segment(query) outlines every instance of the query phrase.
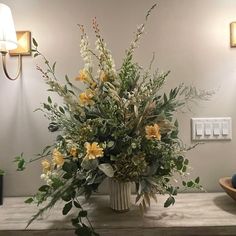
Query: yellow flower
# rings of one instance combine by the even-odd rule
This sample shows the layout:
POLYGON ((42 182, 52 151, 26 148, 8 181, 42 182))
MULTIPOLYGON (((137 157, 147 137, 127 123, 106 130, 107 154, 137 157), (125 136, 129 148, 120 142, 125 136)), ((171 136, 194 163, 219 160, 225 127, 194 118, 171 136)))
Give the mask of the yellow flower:
POLYGON ((100 76, 100 80, 103 82, 105 82, 109 80, 109 76, 107 74, 106 75, 104 71, 101 71, 100 76))
POLYGON ((147 126, 145 128, 146 133, 146 137, 147 139, 151 139, 153 138, 159 140, 161 140, 160 128, 158 124, 153 124, 155 125, 147 126))
POLYGON ((102 157, 104 155, 103 150, 104 149, 100 147, 97 142, 94 142, 91 144, 87 142, 85 144, 86 151, 86 155, 85 158, 90 159, 88 160, 99 158, 97 157, 102 157))
POLYGON ((52 159, 53 157, 53 162, 58 166, 62 166, 63 165, 65 161, 63 155, 62 156, 61 152, 56 149, 54 149, 52 159))
POLYGON ((70 155, 74 157, 78 156, 77 155, 77 149, 74 145, 70 150, 70 155))
POLYGON ((91 91, 92 90, 86 90, 86 91, 80 94, 79 96, 79 100, 82 106, 83 105, 92 105, 94 102, 92 99, 94 95, 93 94, 91 91))
POLYGON ((41 164, 43 169, 43 172, 46 173, 51 170, 51 165, 49 161, 45 159, 46 160, 42 160, 41 164))
POLYGON ((79 75, 79 76, 75 78, 75 80, 85 82, 90 83, 90 81, 91 81, 88 73, 87 70, 83 69, 84 70, 80 70, 79 75))
POLYGON ((97 83, 95 82, 93 82, 90 87, 92 87, 90 88, 94 90, 97 86, 97 83))

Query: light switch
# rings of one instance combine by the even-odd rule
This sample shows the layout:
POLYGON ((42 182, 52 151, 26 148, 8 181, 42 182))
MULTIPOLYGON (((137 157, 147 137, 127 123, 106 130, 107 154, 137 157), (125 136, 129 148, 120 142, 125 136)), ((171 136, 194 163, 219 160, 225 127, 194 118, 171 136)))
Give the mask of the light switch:
POLYGON ((213 135, 215 136, 219 136, 220 134, 220 123, 213 123, 213 135))
POLYGON ((229 133, 229 126, 227 122, 223 122, 222 125, 222 135, 227 136, 229 133))
POLYGON ((192 140, 204 140, 208 141, 215 140, 219 141, 220 140, 232 140, 232 121, 231 117, 209 117, 205 118, 191 118, 192 124, 191 128, 192 132, 192 140))
POLYGON ((202 136, 203 134, 203 124, 201 123, 196 123, 196 135, 198 136, 202 136))
POLYGON ((204 133, 206 136, 210 136, 212 132, 211 131, 211 124, 209 123, 205 123, 204 126, 204 133))

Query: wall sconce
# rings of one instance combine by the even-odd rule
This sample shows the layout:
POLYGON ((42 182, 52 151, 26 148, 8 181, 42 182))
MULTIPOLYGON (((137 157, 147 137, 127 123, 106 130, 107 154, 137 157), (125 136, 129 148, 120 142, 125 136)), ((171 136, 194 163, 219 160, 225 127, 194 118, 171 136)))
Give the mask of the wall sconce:
POLYGON ((22 71, 22 56, 25 55, 31 55, 31 44, 30 46, 31 39, 31 35, 29 31, 22 31, 16 32, 15 29, 11 11, 9 7, 7 5, 0 3, 0 51, 2 55, 2 59, 3 69, 5 74, 8 79, 13 80, 17 79, 21 73, 22 71), (12 78, 8 73, 7 71, 6 62, 6 56, 8 52, 9 51, 10 56, 18 56, 18 68, 16 76, 12 78))
POLYGON ((231 24, 230 22, 230 46, 232 47, 236 47, 236 22, 232 22, 231 24))

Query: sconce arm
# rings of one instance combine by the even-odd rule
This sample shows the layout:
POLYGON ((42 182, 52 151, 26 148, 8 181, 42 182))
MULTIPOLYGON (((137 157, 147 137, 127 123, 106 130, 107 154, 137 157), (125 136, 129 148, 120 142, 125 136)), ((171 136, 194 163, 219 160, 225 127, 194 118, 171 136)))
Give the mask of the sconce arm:
POLYGON ((3 69, 6 76, 9 80, 16 80, 19 76, 21 72, 22 68, 22 59, 21 55, 18 55, 18 67, 16 76, 12 78, 8 73, 7 71, 6 62, 6 56, 7 52, 1 51, 2 57, 3 69))

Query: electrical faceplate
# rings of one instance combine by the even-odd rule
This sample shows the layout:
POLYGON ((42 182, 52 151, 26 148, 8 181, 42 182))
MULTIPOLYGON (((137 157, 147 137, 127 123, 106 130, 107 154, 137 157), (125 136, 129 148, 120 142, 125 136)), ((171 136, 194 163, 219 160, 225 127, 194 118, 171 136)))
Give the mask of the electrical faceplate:
POLYGON ((192 140, 231 140, 232 138, 232 121, 230 117, 220 117, 218 118, 193 118, 191 119, 192 127, 192 140))

